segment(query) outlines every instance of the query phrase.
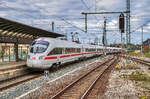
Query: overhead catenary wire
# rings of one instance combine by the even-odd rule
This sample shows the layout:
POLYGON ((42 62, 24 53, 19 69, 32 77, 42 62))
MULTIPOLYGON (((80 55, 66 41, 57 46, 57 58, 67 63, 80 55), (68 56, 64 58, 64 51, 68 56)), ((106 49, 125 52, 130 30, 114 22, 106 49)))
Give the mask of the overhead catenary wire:
POLYGON ((82 32, 86 32, 84 30, 73 24, 69 22, 62 18, 60 18, 61 20, 70 25, 82 31, 82 32))
MULTIPOLYGON (((88 6, 85 2, 84 0, 81 0, 82 4, 90 11, 91 11, 90 7, 88 7, 88 6)), ((94 15, 93 15, 98 22, 100 20, 94 15)), ((103 30, 103 27, 99 27, 102 28, 103 30)), ((101 26, 103 26, 102 23, 101 26)))
MULTIPOLYGON (((19 11, 25 15, 26 16, 27 16, 38 19, 41 17, 38 16, 34 16, 29 14, 25 12, 22 12, 21 10, 14 8, 10 7, 6 4, 3 4, 4 6, 10 9, 19 11)), ((83 32, 85 32, 83 29, 77 26, 72 23, 67 21, 66 19, 56 16, 58 18, 68 24, 75 28, 76 28, 82 31, 83 32)), ((87 8, 90 10, 90 9, 86 3, 82 0, 80 1, 83 1, 87 8)), ((32 24, 34 24, 33 22, 32 24)), ((42 8, 42 10, 43 10, 43 9, 42 8)), ((49 12, 49 11, 48 10, 48 12, 49 12)), ((96 16, 95 15, 95 17, 96 17, 96 16)), ((80 18, 79 17, 79 19, 80 19, 80 18)))
MULTIPOLYGON (((27 14, 29 13, 23 12, 21 10, 7 6, 9 5, 2 3, 0 4, 10 9, 19 11, 19 12, 23 13, 23 15, 31 17, 37 19, 38 19, 40 18, 36 16, 36 17, 32 15, 27 14)), ((86 32, 84 30, 77 26, 69 22, 65 19, 57 16, 54 17, 56 17, 68 24, 75 28, 76 28, 82 31, 82 32, 86 32)), ((84 1, 82 0, 86 7, 90 10, 90 9, 84 1)), ((35 7, 37 7, 43 10, 43 9, 38 6, 35 7)), ((83 18, 75 18, 78 19, 85 19, 83 18)), ((32 20, 32 24, 34 24, 33 22, 32 20)), ((37 25, 39 25, 38 23, 37 25)), ((41 15, 40 14, 40 16, 41 16, 41 15)), ((95 17, 96 17, 96 16, 95 15, 95 17)), ((73 18, 72 17, 72 19, 73 19, 73 18)), ((36 25, 37 24, 35 24, 35 25, 36 25)))
POLYGON ((139 29, 146 25, 150 22, 150 20, 147 21, 143 24, 136 28, 132 31, 131 32, 131 33, 135 32, 139 29))
MULTIPOLYGON (((84 30, 77 26, 69 22, 65 19, 61 17, 54 15, 52 15, 59 19, 70 25, 75 28, 79 29, 80 31, 85 32, 84 30)), ((43 10, 41 7, 37 6, 39 9, 43 10)), ((48 13, 50 12, 46 10, 47 14, 48 13)), ((83 18, 79 18, 77 19, 81 19, 83 18)))
MULTIPOLYGON (((85 31, 77 26, 72 24, 73 23, 70 23, 64 19, 57 16, 55 17, 60 18, 58 19, 62 20, 66 23, 69 24, 75 28, 76 28, 82 31, 82 32, 86 32, 85 31)), ((38 19, 38 18, 28 14, 28 15, 24 13, 26 12, 23 12, 18 9, 13 8, 8 6, 5 4, 2 5, 10 9, 14 10, 18 10, 25 15, 30 17, 38 19)), ((83 18, 79 18, 77 19, 81 19, 83 18)), ((39 8, 41 9, 40 6, 39 8)))
MULTIPOLYGON (((85 0, 81 0, 82 4, 90 11, 91 11, 90 7, 88 7, 86 3, 83 1, 85 0)), ((97 17, 94 15, 93 15, 97 21, 99 21, 97 17)))

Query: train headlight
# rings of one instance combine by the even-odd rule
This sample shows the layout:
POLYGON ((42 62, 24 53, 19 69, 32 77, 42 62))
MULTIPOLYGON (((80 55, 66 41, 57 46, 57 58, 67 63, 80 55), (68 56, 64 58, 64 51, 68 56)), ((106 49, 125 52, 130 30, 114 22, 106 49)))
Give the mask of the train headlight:
POLYGON ((44 58, 46 56, 40 56, 39 59, 40 60, 44 58))

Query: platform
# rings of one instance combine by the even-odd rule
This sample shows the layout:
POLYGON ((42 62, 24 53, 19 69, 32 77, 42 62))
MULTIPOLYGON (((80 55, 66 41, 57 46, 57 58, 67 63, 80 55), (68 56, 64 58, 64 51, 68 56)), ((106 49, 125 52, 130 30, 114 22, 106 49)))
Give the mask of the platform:
POLYGON ((25 61, 21 61, 19 62, 4 62, 0 63, 0 72, 3 71, 12 69, 25 67, 26 63, 25 61))
POLYGON ((27 72, 26 62, 25 61, 21 61, 19 62, 10 62, 0 63, 0 81, 4 81, 4 80, 19 76, 26 74, 27 72))

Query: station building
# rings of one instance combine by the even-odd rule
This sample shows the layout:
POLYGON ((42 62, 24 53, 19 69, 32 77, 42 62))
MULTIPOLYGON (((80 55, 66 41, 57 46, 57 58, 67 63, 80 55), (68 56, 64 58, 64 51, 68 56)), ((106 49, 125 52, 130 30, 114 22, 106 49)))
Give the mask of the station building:
POLYGON ((29 48, 30 45, 34 39, 41 37, 49 37, 54 38, 59 37, 64 35, 52 32, 45 30, 30 26, 20 23, 6 19, 2 18, 0 18, 0 63, 5 62, 17 61, 26 60, 27 55, 29 48))

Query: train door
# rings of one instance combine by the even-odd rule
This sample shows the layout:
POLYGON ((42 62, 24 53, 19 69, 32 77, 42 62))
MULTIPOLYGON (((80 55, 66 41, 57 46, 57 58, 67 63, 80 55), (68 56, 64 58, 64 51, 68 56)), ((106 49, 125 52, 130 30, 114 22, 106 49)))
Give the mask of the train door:
POLYGON ((85 56, 84 52, 85 54, 85 49, 83 45, 82 46, 81 52, 82 54, 82 58, 86 57, 85 56))

